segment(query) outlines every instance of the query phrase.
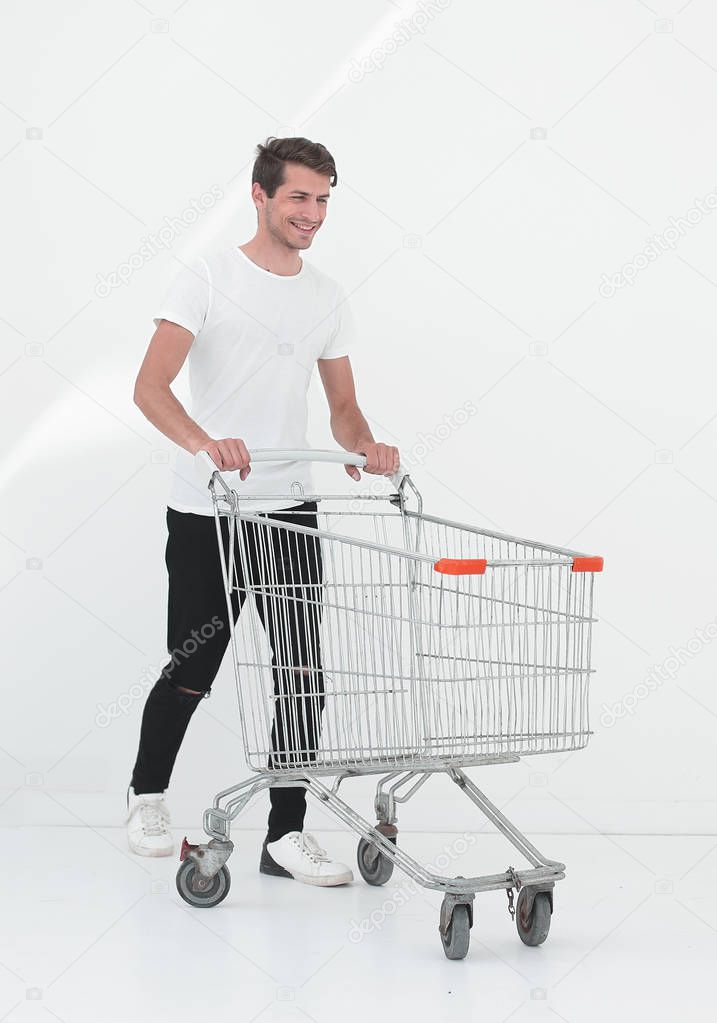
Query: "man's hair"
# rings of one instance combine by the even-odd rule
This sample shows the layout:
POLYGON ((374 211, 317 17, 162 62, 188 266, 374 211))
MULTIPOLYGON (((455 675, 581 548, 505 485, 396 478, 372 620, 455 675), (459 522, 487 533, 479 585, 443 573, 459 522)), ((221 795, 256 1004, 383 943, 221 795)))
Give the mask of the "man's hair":
POLYGON ((295 137, 283 138, 269 137, 264 144, 260 143, 257 147, 257 154, 252 173, 252 184, 257 181, 269 198, 273 197, 278 187, 284 183, 284 168, 286 163, 296 163, 307 167, 321 174, 331 175, 330 185, 334 186, 338 180, 333 156, 322 144, 313 142, 303 137, 295 137))

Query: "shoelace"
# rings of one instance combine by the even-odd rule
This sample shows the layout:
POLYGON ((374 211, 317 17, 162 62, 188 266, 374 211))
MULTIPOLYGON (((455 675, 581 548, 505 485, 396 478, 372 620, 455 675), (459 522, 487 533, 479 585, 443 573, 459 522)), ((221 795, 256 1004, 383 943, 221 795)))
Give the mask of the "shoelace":
POLYGON ((159 802, 143 802, 139 804, 141 821, 144 832, 148 835, 157 836, 165 835, 168 833, 167 822, 167 818, 160 808, 159 802))
POLYGON ((321 862, 328 862, 330 859, 325 850, 319 846, 318 842, 312 834, 304 832, 299 832, 298 836, 294 836, 294 840, 300 849, 301 853, 316 863, 321 862))

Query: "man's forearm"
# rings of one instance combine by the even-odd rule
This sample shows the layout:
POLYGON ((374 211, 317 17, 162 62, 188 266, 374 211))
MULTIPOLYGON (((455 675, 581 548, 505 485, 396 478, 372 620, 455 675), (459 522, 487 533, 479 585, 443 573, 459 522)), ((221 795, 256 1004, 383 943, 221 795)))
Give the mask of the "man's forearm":
POLYGON ((331 428, 334 439, 346 450, 353 452, 361 452, 366 443, 375 443, 372 433, 359 407, 355 405, 333 415, 331 419, 331 428))
POLYGON ((181 447, 193 454, 211 439, 206 433, 188 414, 169 387, 151 386, 135 390, 135 402, 148 420, 162 433, 181 447))

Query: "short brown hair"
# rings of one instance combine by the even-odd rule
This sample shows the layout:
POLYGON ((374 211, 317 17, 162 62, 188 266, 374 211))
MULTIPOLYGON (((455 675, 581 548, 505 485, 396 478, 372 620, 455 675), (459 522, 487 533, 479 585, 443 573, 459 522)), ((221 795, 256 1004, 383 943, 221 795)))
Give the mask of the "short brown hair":
POLYGON ((269 198, 273 197, 278 187, 284 183, 284 165, 289 162, 303 165, 322 174, 331 175, 330 186, 337 184, 337 175, 333 157, 326 147, 302 137, 277 138, 269 137, 264 144, 260 143, 257 147, 257 154, 252 173, 252 184, 258 182, 269 198))

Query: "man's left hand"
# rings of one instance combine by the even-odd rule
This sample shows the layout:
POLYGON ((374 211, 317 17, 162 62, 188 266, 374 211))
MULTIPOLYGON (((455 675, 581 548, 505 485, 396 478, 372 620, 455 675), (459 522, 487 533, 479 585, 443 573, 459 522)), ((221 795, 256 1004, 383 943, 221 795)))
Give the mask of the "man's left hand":
MULTIPOLYGON (((399 470, 400 463, 399 448, 381 443, 371 443, 362 444, 360 453, 364 454, 367 460, 364 469, 364 473, 390 476, 399 470)), ((359 469, 355 466, 345 465, 346 472, 355 480, 358 481, 362 478, 359 469)))

